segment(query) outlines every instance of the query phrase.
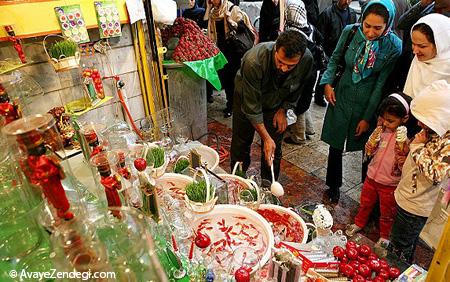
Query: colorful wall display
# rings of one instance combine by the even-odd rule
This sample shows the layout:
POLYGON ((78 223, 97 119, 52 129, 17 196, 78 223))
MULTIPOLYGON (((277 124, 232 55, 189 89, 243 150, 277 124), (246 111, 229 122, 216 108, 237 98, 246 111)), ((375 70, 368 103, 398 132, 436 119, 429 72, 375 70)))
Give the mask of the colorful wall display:
POLYGON ((76 4, 76 5, 63 6, 55 7, 55 12, 59 22, 63 35, 73 40, 78 43, 84 43, 90 41, 86 26, 86 24, 81 11, 80 5, 76 4))
POLYGON ((95 1, 94 4, 96 11, 100 36, 102 39, 105 38, 117 37, 121 36, 121 29, 119 13, 118 9, 116 5, 115 1, 95 1))

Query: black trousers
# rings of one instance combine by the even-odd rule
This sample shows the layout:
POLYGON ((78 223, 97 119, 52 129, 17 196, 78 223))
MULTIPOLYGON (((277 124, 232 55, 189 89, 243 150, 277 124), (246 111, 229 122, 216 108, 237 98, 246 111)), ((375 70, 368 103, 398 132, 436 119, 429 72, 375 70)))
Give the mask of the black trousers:
POLYGON ((225 91, 227 101, 226 104, 226 108, 231 111, 233 106, 234 86, 235 86, 234 81, 236 74, 240 67, 240 58, 231 58, 227 57, 228 62, 224 67, 224 68, 218 71, 219 77, 222 87, 225 91))
POLYGON ((413 263, 414 254, 419 237, 420 234, 427 221, 427 217, 424 217, 412 214, 404 210, 399 206, 397 204, 397 212, 391 232, 390 238, 391 242, 390 246, 390 250, 397 256, 402 260, 408 263, 413 263))
MULTIPOLYGON (((243 162, 243 170, 246 171, 250 164, 251 160, 250 156, 255 130, 252 124, 242 112, 240 106, 240 101, 235 101, 233 111, 232 137, 231 150, 231 167, 234 167, 235 162, 243 162)), ((268 113, 264 113, 264 124, 266 129, 276 145, 275 154, 273 162, 275 178, 278 179, 280 171, 280 164, 282 156, 282 151, 281 149, 283 134, 276 133, 277 129, 273 127, 273 118, 276 111, 268 113)), ((261 179, 271 180, 271 171, 265 159, 263 148, 265 144, 261 144, 261 179)))
MULTIPOLYGON (((330 146, 329 149, 327 168, 326 180, 326 184, 330 189, 337 190, 342 186, 343 170, 342 171, 343 150, 334 148, 330 146)), ((362 167, 361 182, 364 182, 367 174, 368 166, 369 162, 364 162, 362 159, 362 167)), ((364 150, 363 152, 363 160, 364 158, 364 150)))

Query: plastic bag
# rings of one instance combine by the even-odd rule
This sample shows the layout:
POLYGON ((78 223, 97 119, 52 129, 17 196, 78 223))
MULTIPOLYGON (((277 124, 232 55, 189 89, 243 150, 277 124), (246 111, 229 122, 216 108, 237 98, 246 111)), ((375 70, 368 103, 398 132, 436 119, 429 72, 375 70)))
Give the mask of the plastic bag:
POLYGON ((175 1, 169 0, 152 0, 151 4, 152 6, 153 17, 155 22, 170 25, 172 25, 175 20, 177 16, 177 6, 175 1))

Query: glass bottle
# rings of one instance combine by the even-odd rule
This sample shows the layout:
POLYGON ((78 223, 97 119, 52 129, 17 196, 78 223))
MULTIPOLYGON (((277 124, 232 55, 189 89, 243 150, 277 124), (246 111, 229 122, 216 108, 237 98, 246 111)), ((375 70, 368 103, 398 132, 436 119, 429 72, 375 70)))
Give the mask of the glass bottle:
POLYGON ((100 138, 101 133, 106 127, 102 124, 96 124, 90 123, 92 124, 82 125, 79 131, 80 135, 80 141, 84 156, 88 162, 91 156, 104 150, 104 145, 100 138))
POLYGON ((104 189, 106 197, 108 203, 108 207, 114 216, 118 218, 122 218, 120 212, 117 208, 119 208, 123 205, 125 205, 129 202, 129 198, 126 189, 122 183, 121 177, 116 171, 118 166, 119 158, 116 152, 101 152, 91 157, 90 162, 92 166, 96 168, 100 177, 100 182, 104 189))
POLYGON ((74 182, 69 164, 63 168, 60 162, 65 156, 63 144, 53 118, 50 114, 38 114, 21 118, 10 123, 5 126, 2 131, 6 136, 17 166, 23 173, 32 189, 42 193, 48 204, 45 209, 54 211, 54 217, 50 225, 56 226, 60 220, 70 220, 78 216, 83 219, 86 215, 85 200, 81 197, 81 193, 74 182), (71 176, 66 178, 66 174, 71 176))

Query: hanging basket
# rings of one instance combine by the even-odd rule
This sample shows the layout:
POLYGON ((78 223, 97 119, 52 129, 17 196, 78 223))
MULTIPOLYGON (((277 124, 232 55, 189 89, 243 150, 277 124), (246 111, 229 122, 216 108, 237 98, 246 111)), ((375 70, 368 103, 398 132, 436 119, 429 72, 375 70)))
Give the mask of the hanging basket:
POLYGON ((78 46, 74 56, 65 57, 64 55, 61 55, 60 58, 54 58, 50 56, 48 52, 47 45, 48 44, 47 39, 50 37, 56 38, 58 39, 54 42, 61 41, 74 41, 69 38, 58 35, 47 35, 43 40, 43 44, 44 50, 48 58, 49 63, 53 66, 56 72, 60 72, 65 71, 76 68, 79 68, 80 64, 80 54, 78 46))

